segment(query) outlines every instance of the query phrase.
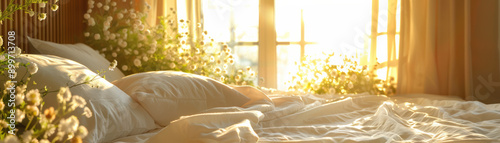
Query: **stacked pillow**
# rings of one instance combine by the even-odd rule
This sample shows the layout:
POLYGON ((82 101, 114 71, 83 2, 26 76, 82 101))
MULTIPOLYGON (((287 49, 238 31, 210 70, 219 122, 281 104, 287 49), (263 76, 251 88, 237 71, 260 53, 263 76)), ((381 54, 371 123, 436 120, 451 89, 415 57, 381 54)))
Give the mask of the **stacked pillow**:
MULTIPOLYGON (((129 96, 117 87, 104 79, 97 76, 97 80, 93 81, 92 84, 98 86, 98 88, 87 85, 82 85, 71 88, 70 90, 73 95, 79 95, 85 99, 89 108, 90 108, 94 115, 90 118, 82 116, 83 111, 80 108, 71 114, 78 116, 79 122, 89 130, 88 136, 84 138, 84 142, 106 142, 121 137, 143 133, 158 127, 154 121, 144 109, 129 96)), ((49 90, 56 90, 63 86, 72 85, 83 81, 88 77, 93 77, 97 74, 77 62, 67 59, 51 55, 36 55, 26 54, 17 59, 17 62, 29 63, 36 63, 38 66, 38 72, 34 74, 31 80, 37 82, 37 84, 29 83, 28 88, 32 88, 43 89, 45 85, 49 90)), ((45 104, 43 108, 54 107, 58 106, 56 93, 50 93, 44 97, 45 104)), ((25 67, 20 67, 16 72, 21 73, 27 72, 25 67)), ((16 80, 19 81, 22 76, 18 76, 16 80)))
MULTIPOLYGON (((32 47, 31 51, 32 50, 36 50, 35 53, 50 55, 53 55, 73 60, 85 66, 96 73, 97 70, 102 71, 107 70, 110 64, 111 63, 107 60, 96 51, 90 47, 86 45, 81 43, 73 44, 59 44, 51 42, 35 39, 28 37, 28 39, 32 47)), ((107 71, 103 74, 107 80, 111 82, 118 79, 121 79, 125 75, 118 69, 114 69, 114 71, 107 71)))

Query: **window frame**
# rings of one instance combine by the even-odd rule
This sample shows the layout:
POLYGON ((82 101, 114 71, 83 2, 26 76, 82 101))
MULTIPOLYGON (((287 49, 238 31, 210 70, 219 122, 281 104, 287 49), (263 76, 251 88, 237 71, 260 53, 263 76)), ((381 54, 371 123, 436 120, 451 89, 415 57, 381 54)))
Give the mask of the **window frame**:
MULTIPOLYGON (((302 61, 305 53, 305 45, 318 44, 315 42, 309 42, 305 41, 305 31, 303 10, 301 10, 301 37, 300 41, 278 41, 277 36, 275 18, 275 0, 259 0, 259 8, 258 41, 256 42, 235 41, 233 36, 230 40, 231 46, 251 46, 258 45, 258 85, 262 87, 273 88, 278 88, 277 70, 278 64, 277 45, 300 45, 300 61, 302 61)), ((372 19, 370 39, 372 39, 370 45, 370 52, 368 62, 367 64, 371 67, 377 62, 376 58, 377 40, 378 37, 384 35, 389 35, 389 32, 378 32, 378 26, 379 0, 372 0, 372 19)), ((383 62, 379 65, 378 69, 388 67, 388 62, 397 62, 397 58, 395 60, 383 62)), ((395 31, 394 35, 400 35, 400 31, 395 31)))

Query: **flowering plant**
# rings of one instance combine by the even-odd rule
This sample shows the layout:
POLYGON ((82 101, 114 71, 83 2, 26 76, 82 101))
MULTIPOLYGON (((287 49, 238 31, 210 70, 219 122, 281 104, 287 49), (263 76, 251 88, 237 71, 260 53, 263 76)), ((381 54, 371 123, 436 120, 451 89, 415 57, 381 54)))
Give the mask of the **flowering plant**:
MULTIPOLYGON (((183 20, 175 21, 169 16, 163 17, 159 17, 159 24, 154 26, 148 25, 146 21, 148 5, 145 12, 137 11, 134 9, 118 9, 115 1, 107 0, 103 3, 90 0, 88 2, 89 8, 87 12, 84 16, 88 25, 88 29, 84 34, 87 44, 95 48, 106 58, 111 61, 116 59, 121 64, 117 67, 123 71, 126 75, 140 72, 164 70, 173 70, 202 75, 217 79, 224 83, 240 85, 252 85, 255 73, 251 68, 244 69, 235 65, 235 59, 230 48, 226 45, 222 43, 213 43, 214 40, 209 38, 206 31, 202 32, 200 36, 196 37, 191 37, 188 28, 189 21, 183 20)), ((123 3, 132 5, 134 2, 123 3)), ((176 14, 171 8, 171 13, 176 14)), ((202 27, 199 23, 197 27, 202 27)))
MULTIPOLYGON (((10 1, 6 9, 2 11, 0 11, 0 23, 1 25, 3 21, 7 19, 11 19, 12 14, 17 11, 19 10, 23 11, 31 16, 31 17, 35 15, 37 13, 32 9, 34 8, 29 8, 34 4, 39 4, 40 9, 41 8, 43 8, 47 7, 48 0, 25 0, 23 4, 15 4, 14 1, 16 0, 10 0, 10 1)), ((39 21, 45 20, 47 16, 47 13, 43 12, 38 12, 38 17, 37 15, 39 21)), ((53 11, 57 11, 59 7, 57 3, 58 1, 59 0, 55 0, 55 1, 52 5, 51 3, 50 9, 53 11)))
POLYGON ((80 125, 77 117, 70 114, 77 109, 83 109, 83 116, 90 118, 92 114, 91 110, 86 105, 86 100, 80 96, 71 94, 70 88, 90 83, 98 78, 100 73, 93 77, 89 77, 84 81, 55 90, 50 90, 46 88, 42 89, 30 89, 27 85, 36 85, 36 81, 31 81, 32 76, 37 73, 38 67, 36 63, 29 63, 16 62, 16 58, 20 56, 21 48, 17 48, 11 53, 0 53, 0 74, 10 80, 1 80, 0 92, 1 90, 0 114, 1 118, 0 123, 0 139, 4 142, 38 142, 42 143, 71 141, 72 142, 80 142, 88 133, 86 127, 80 125), (45 107, 43 97, 50 93, 57 93, 57 99, 58 103, 57 107, 45 107), (19 75, 10 71, 23 67, 27 69, 22 78, 15 81, 12 80, 19 75))
POLYGON ((333 53, 328 55, 325 59, 306 57, 303 62, 299 65, 299 71, 292 78, 292 80, 287 82, 288 86, 288 90, 293 91, 306 92, 310 92, 318 94, 338 94, 342 95, 349 94, 366 93, 381 95, 390 95, 394 94, 396 89, 394 83, 394 78, 392 78, 388 81, 379 79, 375 72, 379 63, 375 64, 371 70, 366 66, 360 66, 359 63, 354 56, 350 57, 346 56, 334 56, 333 53), (343 59, 342 64, 333 64, 332 60, 340 58, 343 59))

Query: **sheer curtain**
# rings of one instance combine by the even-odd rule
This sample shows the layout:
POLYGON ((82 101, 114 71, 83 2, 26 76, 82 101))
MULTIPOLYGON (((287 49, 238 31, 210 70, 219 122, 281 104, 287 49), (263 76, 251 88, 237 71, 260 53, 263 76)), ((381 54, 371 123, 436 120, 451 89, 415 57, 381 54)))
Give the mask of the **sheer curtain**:
POLYGON ((177 10, 176 4, 176 0, 135 0, 134 2, 136 3, 135 8, 136 9, 141 11, 145 11, 145 7, 146 9, 148 5, 149 6, 149 10, 147 19, 145 20, 147 21, 149 25, 155 25, 159 23, 158 18, 159 16, 163 16, 172 15, 170 9, 177 10))
POLYGON ((372 19, 370 39, 369 45, 369 49, 364 49, 368 54, 368 58, 361 58, 361 64, 367 64, 370 66, 374 66, 377 62, 381 64, 377 68, 378 77, 393 83, 395 82, 390 80, 392 79, 396 80, 398 77, 398 52, 399 46, 398 44, 400 35, 399 20, 400 13, 399 9, 401 0, 372 0, 372 19), (383 37, 386 36, 386 39, 383 37))
POLYGON ((398 94, 404 94, 421 93, 458 96, 470 100, 478 100, 490 103, 500 101, 500 90, 499 85, 496 81, 500 81, 499 67, 498 28, 498 1, 488 0, 479 0, 475 1, 467 0, 402 0, 401 38, 399 55, 398 88, 398 94))

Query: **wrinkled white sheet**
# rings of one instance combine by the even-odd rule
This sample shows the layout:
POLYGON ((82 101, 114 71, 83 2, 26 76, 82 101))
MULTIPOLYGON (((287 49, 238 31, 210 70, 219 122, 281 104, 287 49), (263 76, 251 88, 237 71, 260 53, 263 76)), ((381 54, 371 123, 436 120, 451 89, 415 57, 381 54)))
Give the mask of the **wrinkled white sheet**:
POLYGON ((410 97, 397 97, 389 98, 384 96, 364 95, 356 95, 339 101, 328 103, 323 103, 313 96, 277 96, 271 97, 273 103, 259 102, 249 105, 244 108, 234 107, 212 108, 202 113, 183 117, 173 122, 162 130, 149 135, 149 139, 145 139, 135 142, 225 142, 229 143, 238 142, 377 142, 500 142, 500 104, 493 104, 487 105, 473 101, 464 101, 452 98, 428 95, 421 95, 410 97))

